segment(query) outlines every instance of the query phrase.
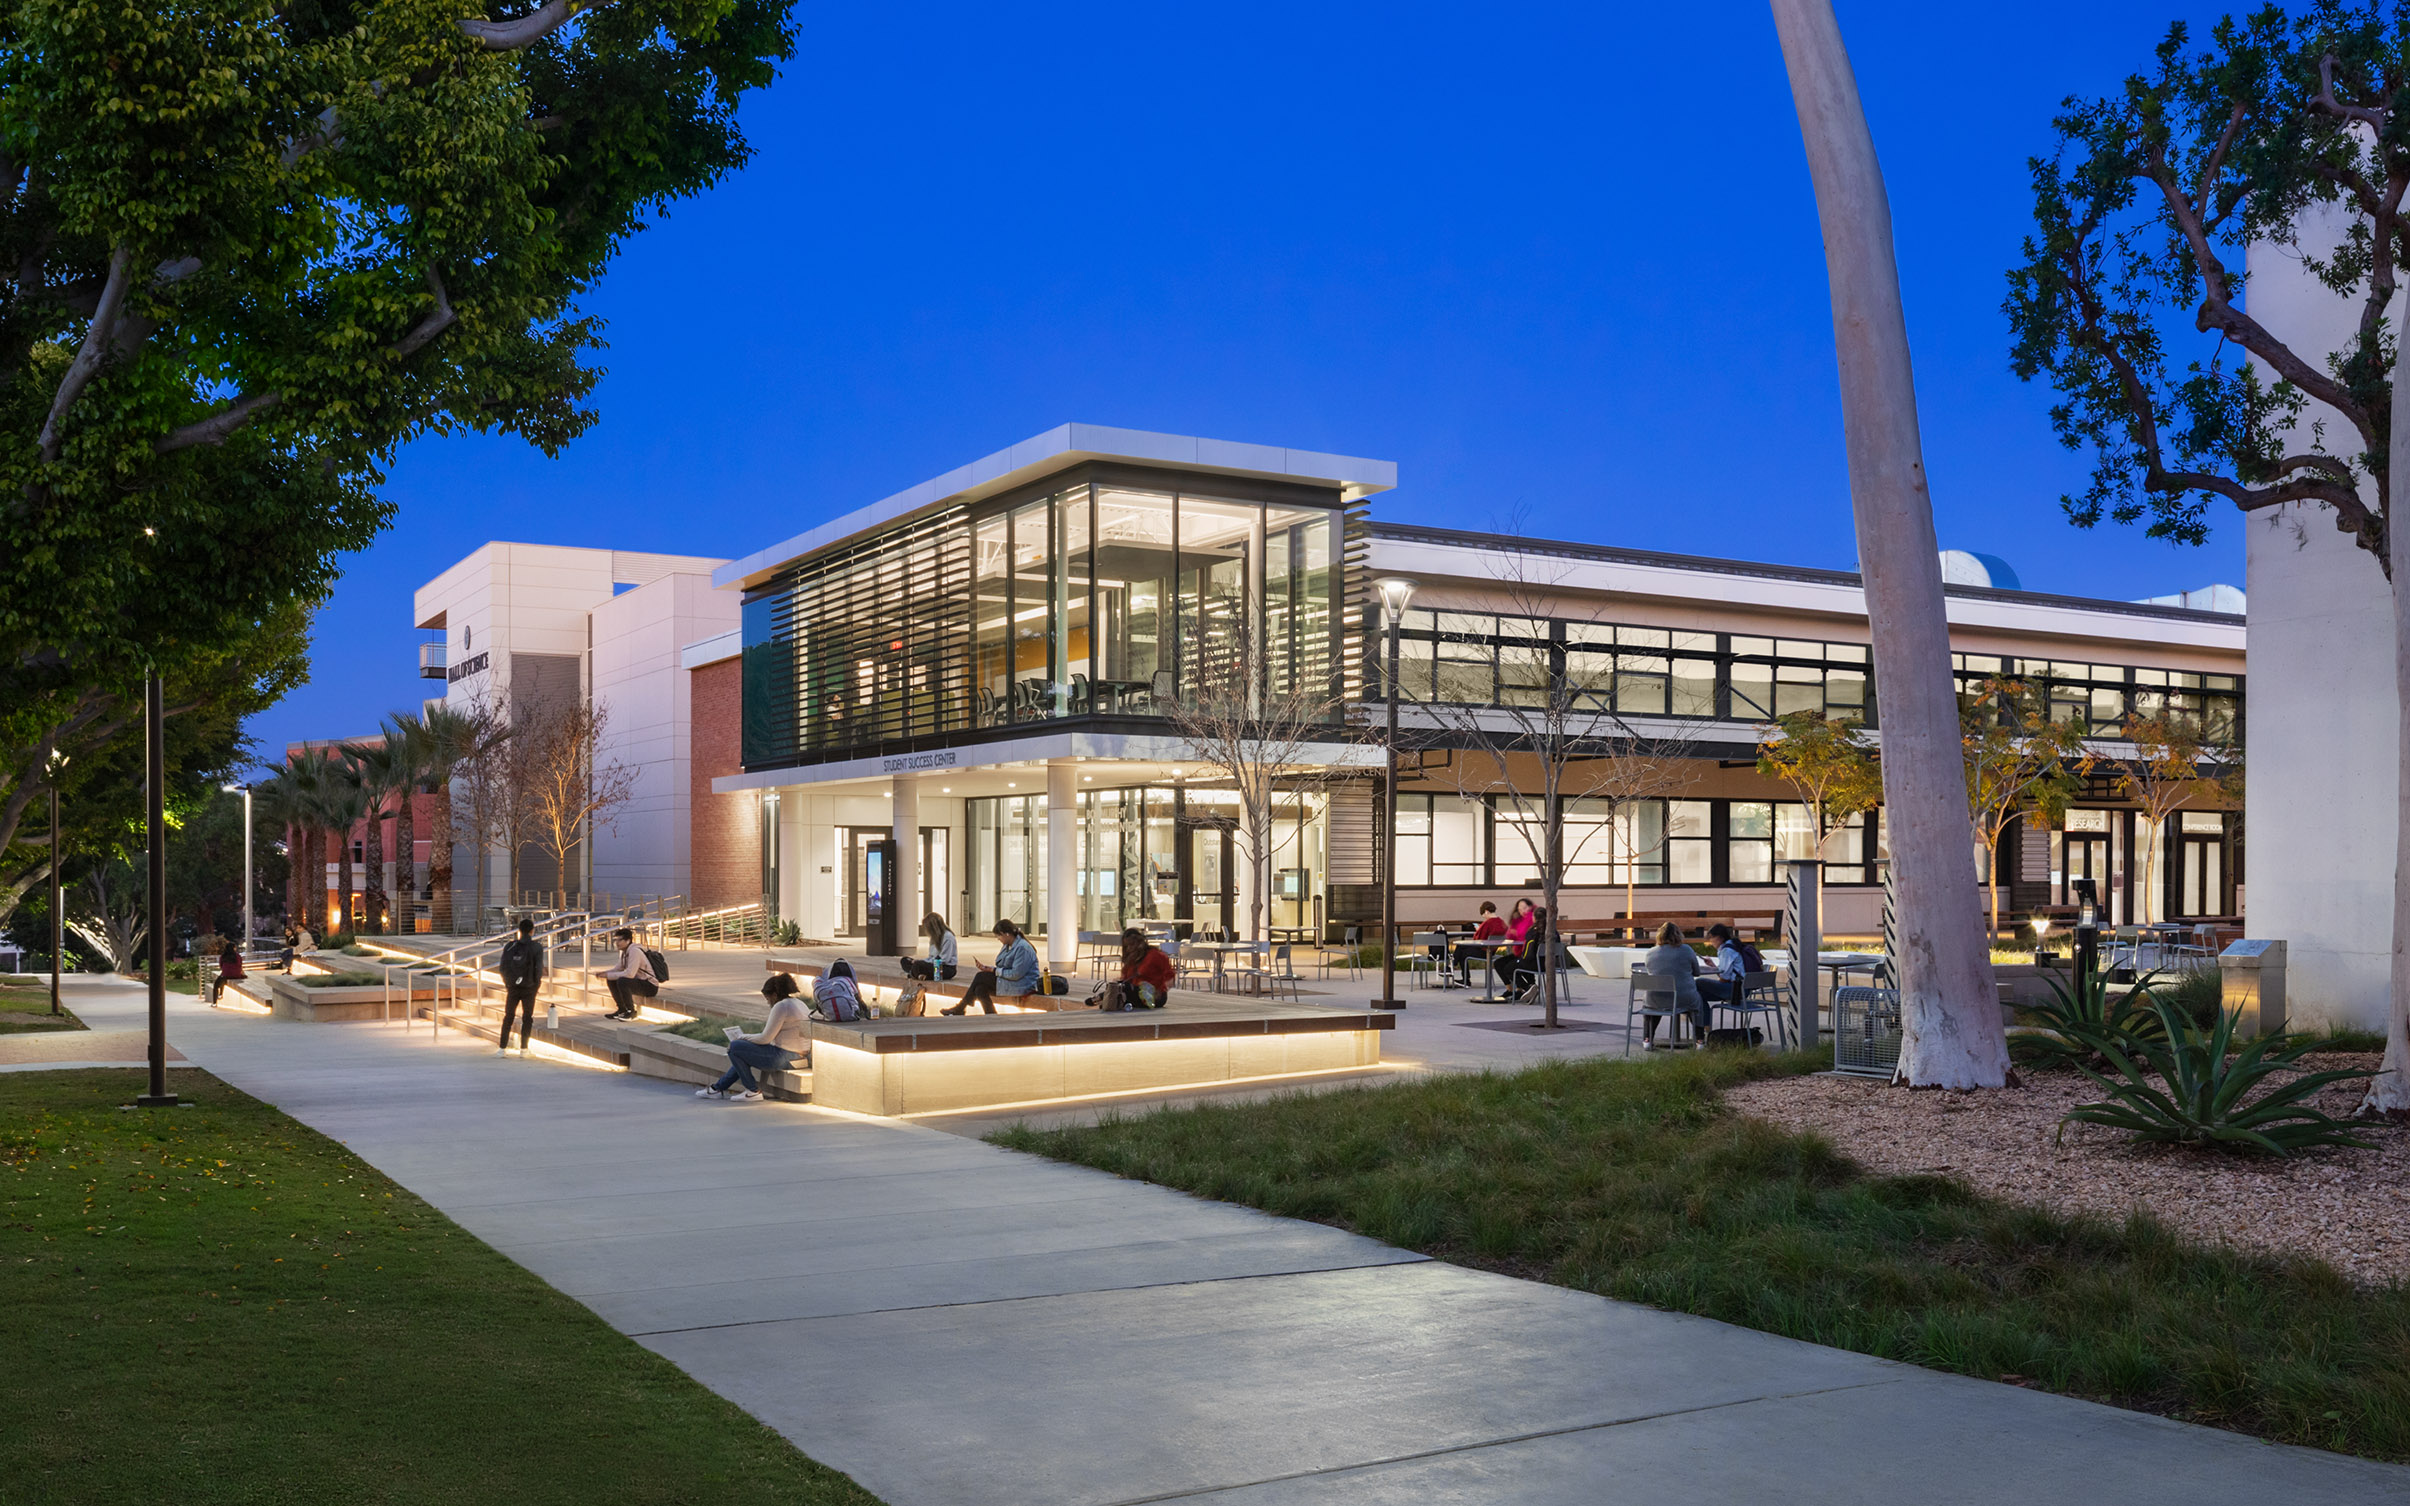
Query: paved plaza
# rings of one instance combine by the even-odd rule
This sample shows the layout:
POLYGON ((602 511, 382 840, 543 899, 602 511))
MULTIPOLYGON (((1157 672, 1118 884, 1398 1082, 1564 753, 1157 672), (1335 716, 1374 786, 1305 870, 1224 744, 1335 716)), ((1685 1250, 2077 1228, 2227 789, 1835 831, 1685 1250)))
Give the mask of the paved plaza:
MULTIPOLYGON (((790 1105, 701 1103, 676 1084, 568 1065, 497 1059, 485 1041, 379 1025, 313 1025, 212 1011, 171 996, 171 1039, 193 1062, 337 1139, 505 1253, 896 1506, 1101 1506, 1135 1502, 1318 1503, 1872 1502, 2397 1503, 2410 1498, 2410 1471, 1924 1370, 1433 1261, 1344 1233, 1017 1154, 931 1127, 790 1105)), ((1544 1048, 1416 1002, 1396 1049, 1503 1064, 1544 1048)), ((71 1003, 98 1030, 137 1027, 144 997, 136 986, 79 981, 71 1003)), ((576 1427, 576 1398, 556 1398, 555 1425, 576 1427)))

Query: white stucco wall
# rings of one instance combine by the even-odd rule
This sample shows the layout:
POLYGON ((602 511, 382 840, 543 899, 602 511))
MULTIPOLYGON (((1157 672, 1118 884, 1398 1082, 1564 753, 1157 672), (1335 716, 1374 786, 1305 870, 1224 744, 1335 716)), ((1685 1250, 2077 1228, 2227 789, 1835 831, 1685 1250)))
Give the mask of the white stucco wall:
MULTIPOLYGON (((2219 524, 2247 529, 2246 917, 2249 934, 2288 942, 2288 1011, 2304 1025, 2343 1024, 2382 1029, 2388 1004, 2397 766, 2392 624, 2386 581, 2375 560, 2335 528, 2331 510, 2307 505, 2219 524)), ((2250 253, 2250 312, 2297 350, 2331 350, 2349 330, 2353 311, 2302 272, 2291 252, 2261 245, 2250 253)), ((2323 405, 2313 405, 2303 424, 2324 416, 2330 449, 2348 445, 2351 429, 2323 405)))
POLYGON ((601 759, 627 766, 635 775, 634 795, 608 830, 596 833, 594 887, 603 896, 691 895, 691 677, 680 661, 685 645, 729 631, 739 623, 739 594, 712 589, 708 573, 670 573, 593 606, 592 695, 607 716, 601 759))

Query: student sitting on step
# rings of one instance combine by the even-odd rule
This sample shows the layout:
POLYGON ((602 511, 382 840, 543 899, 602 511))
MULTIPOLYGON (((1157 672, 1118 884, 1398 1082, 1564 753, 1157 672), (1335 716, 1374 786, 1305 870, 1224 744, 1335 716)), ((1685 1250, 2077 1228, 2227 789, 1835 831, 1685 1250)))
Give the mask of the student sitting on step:
POLYGON ((766 979, 760 991, 772 1007, 762 1029, 751 1035, 736 1035, 726 1046, 731 1068, 711 1086, 696 1090, 697 1098, 758 1102, 764 1097, 753 1074, 755 1070, 784 1071, 800 1060, 808 1062, 810 1051, 809 1017, 799 998, 799 988, 792 974, 774 973, 766 979))

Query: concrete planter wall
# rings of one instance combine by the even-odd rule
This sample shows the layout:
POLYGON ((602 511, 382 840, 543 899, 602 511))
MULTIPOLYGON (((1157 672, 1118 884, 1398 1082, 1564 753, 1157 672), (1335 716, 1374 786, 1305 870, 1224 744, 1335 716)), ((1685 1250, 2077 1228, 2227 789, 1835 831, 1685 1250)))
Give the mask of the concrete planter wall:
POLYGON ((282 974, 269 975, 269 1004, 275 1016, 308 1022, 333 1023, 405 1019, 413 1003, 429 1003, 437 997, 433 986, 422 982, 414 989, 398 978, 389 992, 382 984, 336 987, 310 987, 301 981, 282 974))
MULTIPOLYGON (((728 1068, 729 1060, 724 1046, 716 1046, 660 1031, 622 1031, 619 1044, 625 1050, 630 1072, 701 1086, 715 1082, 728 1068)), ((808 1068, 779 1072, 755 1071, 773 1096, 805 1101, 811 1098, 813 1074, 808 1068)))

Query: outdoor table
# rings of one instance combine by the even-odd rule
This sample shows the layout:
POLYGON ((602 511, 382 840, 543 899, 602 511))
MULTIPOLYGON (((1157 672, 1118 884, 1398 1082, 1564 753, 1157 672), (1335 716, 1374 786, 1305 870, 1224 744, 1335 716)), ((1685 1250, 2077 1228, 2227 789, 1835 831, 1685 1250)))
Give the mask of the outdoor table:
POLYGON ((1486 976, 1484 992, 1475 998, 1474 1002, 1500 1002, 1496 987, 1496 958, 1499 950, 1516 945, 1511 939, 1501 937, 1484 940, 1467 940, 1451 943, 1453 947, 1476 949, 1483 951, 1486 976))
POLYGON ((1262 943, 1240 942, 1192 942, 1187 943, 1187 950, 1209 953, 1213 960, 1212 984, 1214 993, 1223 992, 1226 977, 1225 962, 1228 954, 1259 951, 1262 947, 1262 943))
POLYGON ((1646 956, 1646 949, 1621 947, 1576 946, 1565 949, 1583 971, 1591 976, 1605 980, 1627 979, 1638 961, 1646 956))

